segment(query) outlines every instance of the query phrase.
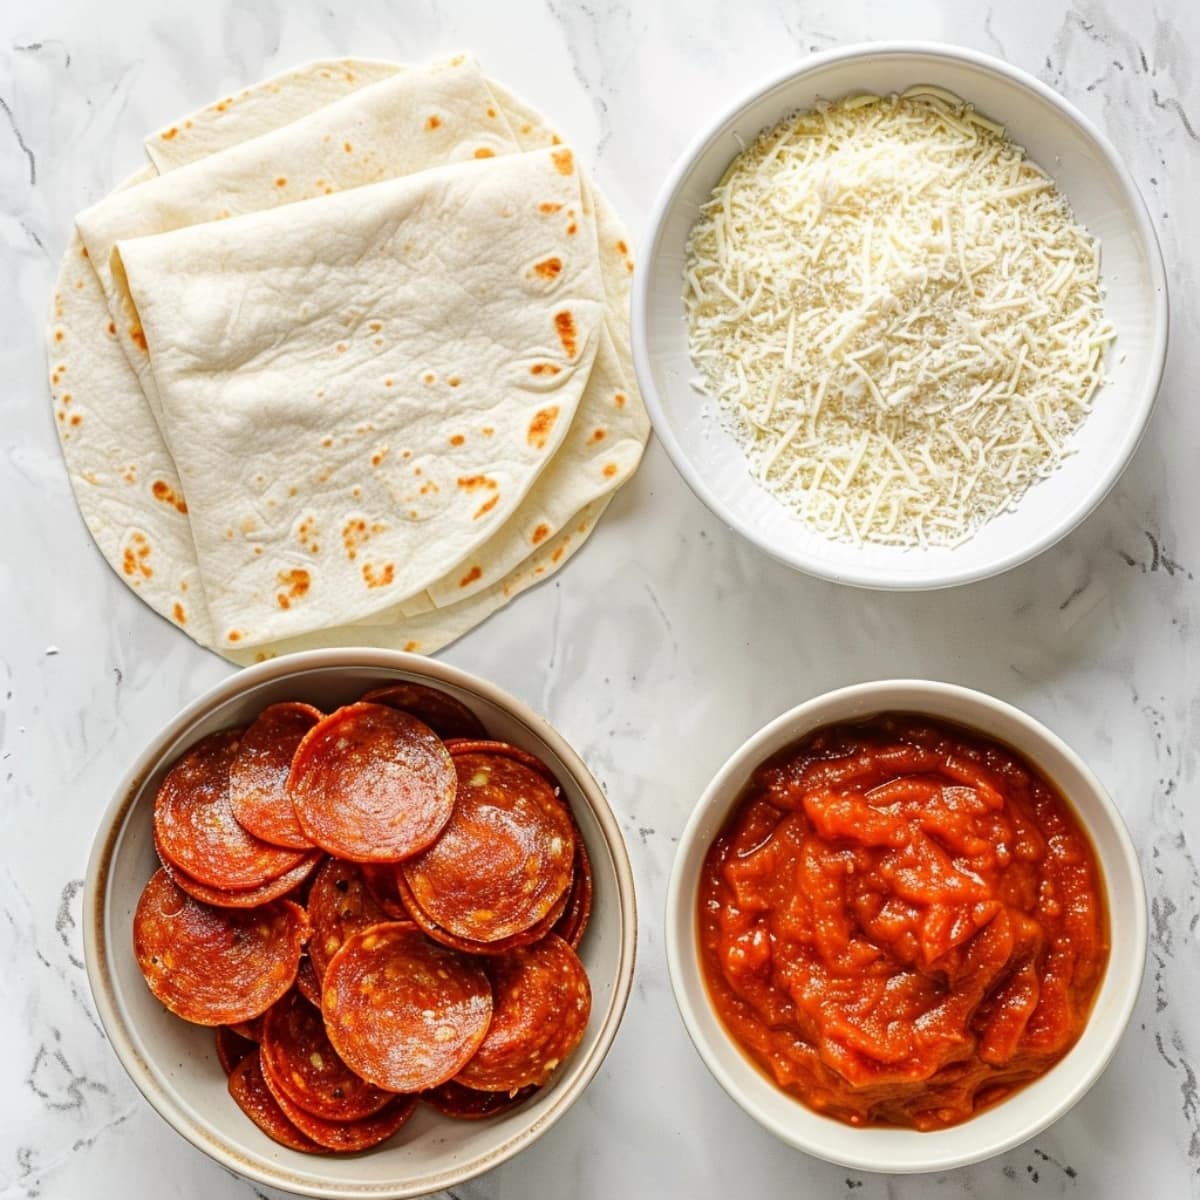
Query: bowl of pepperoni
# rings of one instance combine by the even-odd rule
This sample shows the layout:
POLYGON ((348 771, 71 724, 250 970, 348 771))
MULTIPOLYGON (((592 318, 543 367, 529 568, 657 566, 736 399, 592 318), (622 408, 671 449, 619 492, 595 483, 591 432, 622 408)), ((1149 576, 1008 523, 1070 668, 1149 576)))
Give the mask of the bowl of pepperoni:
POLYGON ((636 927, 633 879, 618 823, 586 765, 551 726, 501 689, 440 662, 398 652, 337 649, 285 656, 235 674, 188 706, 147 746, 119 787, 97 833, 85 884, 85 961, 99 1016, 122 1063, 151 1105, 189 1141, 237 1174, 293 1193, 326 1197, 409 1197, 456 1186, 518 1153, 555 1124, 593 1079, 617 1032, 632 982, 636 927))
POLYGON ((1024 712, 976 691, 927 681, 883 681, 830 692, 783 714, 736 750, 700 799, 681 838, 667 896, 667 951, 674 994, 689 1034, 710 1071, 733 1099, 776 1136, 805 1152, 856 1169, 896 1173, 947 1170, 998 1154, 1033 1136, 1072 1108, 1105 1069, 1128 1022, 1140 988, 1146 952, 1146 905, 1138 858, 1119 813, 1096 776, 1062 740, 1024 712))

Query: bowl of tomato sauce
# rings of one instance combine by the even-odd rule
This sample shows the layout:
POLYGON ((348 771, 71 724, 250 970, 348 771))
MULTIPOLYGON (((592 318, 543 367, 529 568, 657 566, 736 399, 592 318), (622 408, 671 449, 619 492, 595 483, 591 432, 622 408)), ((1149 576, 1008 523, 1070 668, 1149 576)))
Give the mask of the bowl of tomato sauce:
POLYGON ((705 1064, 731 1097, 771 1132, 801 1150, 850 1168, 888 1172, 942 1171, 1001 1153, 1038 1133, 1077 1103, 1106 1067, 1131 1016, 1144 973, 1147 927, 1144 886, 1135 850, 1118 810, 1093 772, 1056 734, 1017 708, 979 692, 943 683, 903 680, 856 685, 820 696, 780 716, 740 746, 707 787, 681 837, 667 897, 667 949, 672 984, 684 1023, 705 1064))

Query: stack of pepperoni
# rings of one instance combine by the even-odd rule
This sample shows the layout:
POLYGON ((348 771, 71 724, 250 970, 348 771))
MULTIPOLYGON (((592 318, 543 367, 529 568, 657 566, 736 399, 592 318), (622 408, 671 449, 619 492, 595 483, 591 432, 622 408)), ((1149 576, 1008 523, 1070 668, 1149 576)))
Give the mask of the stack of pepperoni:
POLYGON ((162 864, 142 893, 134 918, 134 952, 151 991, 170 1011, 191 1022, 216 1027, 216 1048, 235 1101, 264 1132, 287 1147, 314 1153, 364 1150, 395 1134, 423 1100, 450 1117, 481 1118, 504 1112, 538 1091, 583 1038, 590 1012, 589 980, 576 952, 591 908, 591 870, 585 846, 556 780, 542 760, 510 744, 489 740, 477 717, 453 697, 422 685, 405 683, 378 690, 328 715, 300 702, 266 708, 247 729, 217 732, 195 744, 171 766, 156 795, 153 836, 162 864))

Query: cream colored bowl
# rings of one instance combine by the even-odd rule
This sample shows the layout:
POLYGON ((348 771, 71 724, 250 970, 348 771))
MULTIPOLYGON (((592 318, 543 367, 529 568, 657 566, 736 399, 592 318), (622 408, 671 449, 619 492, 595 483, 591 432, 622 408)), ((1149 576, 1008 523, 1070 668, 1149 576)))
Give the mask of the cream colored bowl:
POLYGON ((1149 418, 1165 361, 1168 325, 1167 289, 1161 253, 1143 199, 1110 142, 1077 109, 1036 79, 997 59, 948 45, 904 42, 852 46, 818 54, 755 89, 705 127, 675 167, 652 212, 634 293, 632 331, 638 378, 657 434, 685 481, 716 516, 772 556, 798 569, 837 582, 886 589, 927 589, 962 583, 1001 572, 1043 551, 1068 533, 1098 505, 1130 460, 1149 418), (752 480, 743 451, 721 424, 714 401, 691 388, 699 373, 690 360, 682 290, 686 243, 699 209, 742 146, 791 113, 854 92, 896 93, 915 83, 930 83, 952 91, 995 120, 1057 181, 1080 219, 1101 242, 1105 310, 1119 334, 1105 366, 1109 379, 1069 448, 1074 452, 1050 477, 1030 489, 1013 512, 1003 514, 959 546, 917 549, 841 543, 816 532, 752 480))
POLYGON ((743 744, 724 765, 700 799, 680 839, 668 891, 666 925, 668 963, 676 1001, 693 1042, 713 1076, 746 1112, 784 1141, 811 1154, 854 1169, 898 1173, 948 1170, 998 1154, 1032 1137, 1069 1110, 1089 1089, 1108 1063, 1131 1016, 1141 983, 1146 953, 1147 921, 1144 887, 1136 853, 1118 811, 1093 773, 1061 739, 1022 711, 979 692, 943 683, 899 680, 856 685, 815 698, 780 716, 743 744), (1039 1079, 962 1124, 931 1133, 889 1128, 856 1128, 816 1113, 777 1088, 740 1050, 712 1009, 700 969, 697 918, 697 888, 704 857, 754 770, 766 759, 819 727, 890 711, 914 712, 969 726, 1016 749, 1032 762, 1064 793, 1091 837, 1106 888, 1111 936, 1110 956, 1090 1017, 1078 1041, 1064 1058, 1039 1079))
POLYGON ((440 662, 398 652, 336 648, 282 657, 235 674, 192 703, 159 733, 131 767, 101 821, 87 871, 84 905, 84 943, 88 976, 102 1023, 121 1062, 147 1100, 183 1136, 223 1165, 258 1182, 308 1196, 346 1198, 412 1197, 456 1186, 513 1156, 549 1130, 584 1092, 613 1042, 630 992, 635 956, 636 916, 633 876, 619 826, 600 788, 580 758, 548 723, 496 686, 440 662), (275 1144, 245 1117, 227 1093, 225 1077, 213 1051, 213 1031, 188 1024, 167 1012, 149 993, 132 953, 131 922, 139 893, 157 865, 151 826, 154 793, 167 767, 184 749, 211 731, 247 723, 266 705, 283 700, 305 700, 327 710, 359 697, 367 690, 398 679, 429 682, 460 699, 478 715, 491 735, 536 752, 557 773, 577 819, 593 863, 595 889, 591 921, 579 950, 592 984, 593 1011, 583 1042, 540 1095, 512 1112, 488 1120, 450 1120, 423 1105, 396 1137, 377 1149, 348 1157, 304 1155, 275 1144))

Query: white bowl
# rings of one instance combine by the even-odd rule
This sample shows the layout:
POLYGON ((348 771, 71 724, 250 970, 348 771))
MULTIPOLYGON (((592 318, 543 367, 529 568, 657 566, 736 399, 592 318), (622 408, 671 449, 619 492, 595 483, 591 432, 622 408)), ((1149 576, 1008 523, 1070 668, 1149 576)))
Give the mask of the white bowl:
POLYGON ((172 720, 135 761, 101 820, 85 881, 84 940, 88 976, 102 1023, 121 1062, 148 1101, 184 1137, 227 1168, 264 1184, 309 1196, 347 1198, 412 1197, 457 1186, 514 1155, 551 1128, 584 1091, 610 1048, 624 1011, 632 981, 636 934, 634 883, 620 828, 600 788, 579 757, 543 719, 495 686, 441 662, 403 653, 368 649, 334 649, 290 655, 239 672, 206 693, 172 720), (139 894, 157 865, 151 825, 154 794, 167 767, 188 746, 214 730, 246 723, 268 703, 302 699, 328 710, 385 683, 399 680, 426 681, 458 698, 479 716, 491 735, 538 753, 558 775, 586 842, 594 870, 594 900, 590 923, 579 950, 593 988, 593 1010, 584 1040, 539 1096, 505 1115, 484 1120, 451 1120, 422 1105, 401 1132, 384 1146, 357 1155, 316 1157, 289 1150, 268 1139, 234 1104, 213 1050, 213 1031, 186 1023, 167 1012, 149 993, 132 953, 132 917, 139 894))
POLYGON ((718 517, 769 554, 797 569, 838 582, 886 589, 927 589, 962 583, 1001 572, 1047 549, 1083 520, 1104 498, 1135 450, 1149 417, 1164 366, 1168 326, 1167 288, 1160 250, 1143 199, 1109 141, 1078 110, 1036 79, 1003 62, 965 49, 929 43, 881 43, 848 47, 816 55, 756 89, 711 123, 684 154, 656 201, 634 293, 632 329, 638 379, 657 434, 688 485, 718 517), (700 207, 742 146, 791 113, 852 92, 896 93, 917 82, 946 87, 1007 127, 1010 136, 1056 179, 1083 224, 1101 241, 1105 311, 1119 332, 1094 409, 1070 444, 1075 453, 1051 477, 1030 489, 1015 510, 997 517, 959 547, 918 549, 839 543, 812 529, 753 481, 742 450, 720 423, 715 403, 690 386, 699 373, 690 360, 682 289, 686 242, 700 207))
POLYGON ((744 743, 720 770, 699 801, 681 837, 668 890, 666 924, 668 964, 677 1004, 695 1047, 718 1082, 746 1112, 782 1140, 817 1157, 857 1170, 902 1173, 948 1170, 998 1154, 1037 1134, 1070 1109, 1102 1074, 1130 1018, 1141 983, 1146 953, 1147 921, 1144 887, 1136 853, 1119 813, 1094 774, 1061 739, 1020 710, 981 693, 944 683, 897 680, 857 685, 822 695, 780 716, 744 743), (697 888, 704 857, 757 765, 822 725, 858 720, 887 711, 915 712, 972 727, 1015 748, 1044 772, 1068 799, 1089 834, 1103 875, 1110 920, 1111 952, 1088 1022, 1074 1047, 1042 1077, 960 1125, 933 1132, 873 1127, 857 1128, 818 1114, 776 1087, 739 1049, 711 1007, 700 967, 697 922, 697 888))

